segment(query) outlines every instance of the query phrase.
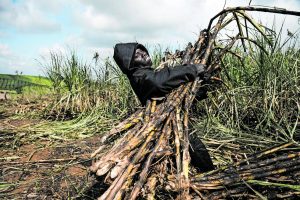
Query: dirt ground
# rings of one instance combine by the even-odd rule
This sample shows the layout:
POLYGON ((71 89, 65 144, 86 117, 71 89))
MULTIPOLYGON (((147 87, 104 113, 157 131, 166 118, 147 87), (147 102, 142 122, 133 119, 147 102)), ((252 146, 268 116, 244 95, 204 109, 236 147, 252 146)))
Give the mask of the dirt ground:
POLYGON ((89 174, 88 168, 91 164, 90 153, 99 146, 98 137, 94 137, 83 140, 70 142, 58 141, 52 141, 46 138, 32 141, 26 139, 28 133, 19 131, 21 127, 27 127, 39 123, 39 120, 27 119, 14 119, 13 115, 16 111, 12 109, 12 105, 8 104, 1 104, 0 115, 0 199, 65 199, 69 198, 80 199, 95 199, 101 191, 101 187, 106 187, 100 185, 94 177, 89 174))

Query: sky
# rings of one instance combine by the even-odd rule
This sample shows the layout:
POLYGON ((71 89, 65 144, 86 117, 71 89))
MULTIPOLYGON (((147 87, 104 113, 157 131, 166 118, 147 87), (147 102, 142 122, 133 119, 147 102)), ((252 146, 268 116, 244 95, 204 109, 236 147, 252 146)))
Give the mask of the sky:
MULTIPOLYGON (((248 5, 250 0, 143 0, 47 0, 0 0, 0 73, 15 74, 16 71, 32 75, 43 75, 41 63, 43 57, 48 57, 51 51, 67 52, 74 49, 83 61, 92 62, 93 54, 98 51, 101 59, 113 56, 113 46, 119 42, 139 42, 151 48, 159 45, 163 48, 182 48, 189 42, 195 41, 200 30, 206 28, 210 19, 216 14, 223 9, 225 2, 227 7, 248 5)), ((295 33, 300 27, 300 21, 298 17, 251 12, 251 16, 265 24, 271 26, 275 17, 276 27, 280 27, 283 22, 288 30, 295 33)), ((252 0, 250 5, 260 5, 284 8, 291 10, 300 11, 300 0, 252 0)))

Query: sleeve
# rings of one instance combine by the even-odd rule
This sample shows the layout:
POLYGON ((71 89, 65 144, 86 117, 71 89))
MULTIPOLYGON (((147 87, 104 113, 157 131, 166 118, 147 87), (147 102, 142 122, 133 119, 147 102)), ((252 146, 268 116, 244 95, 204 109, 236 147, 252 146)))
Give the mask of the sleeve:
POLYGON ((176 88, 185 83, 195 80, 197 76, 197 69, 195 65, 190 64, 188 65, 180 66, 176 66, 173 68, 165 68, 159 71, 149 70, 144 70, 144 72, 140 74, 140 77, 138 81, 137 79, 141 91, 146 99, 148 99, 154 97, 159 97, 164 96, 169 93, 175 88, 176 88))

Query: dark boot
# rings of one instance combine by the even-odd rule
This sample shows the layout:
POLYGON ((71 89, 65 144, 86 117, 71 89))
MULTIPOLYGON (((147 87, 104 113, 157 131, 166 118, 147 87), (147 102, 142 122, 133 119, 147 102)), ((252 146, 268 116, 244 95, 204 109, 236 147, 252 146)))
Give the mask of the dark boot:
POLYGON ((200 139, 196 134, 190 134, 189 137, 190 144, 189 151, 191 159, 191 165, 198 169, 202 172, 205 172, 210 171, 215 169, 210 156, 205 146, 200 139))

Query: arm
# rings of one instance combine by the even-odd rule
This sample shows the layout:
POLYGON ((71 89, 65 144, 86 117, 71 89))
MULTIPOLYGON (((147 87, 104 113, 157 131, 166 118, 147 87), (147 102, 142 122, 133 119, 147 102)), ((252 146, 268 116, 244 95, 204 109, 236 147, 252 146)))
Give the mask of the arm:
POLYGON ((132 86, 133 84, 134 89, 139 97, 139 99, 149 99, 153 97, 160 97, 164 96, 169 93, 174 89, 185 83, 195 80, 198 75, 204 72, 204 67, 199 66, 190 64, 190 65, 181 66, 177 66, 173 68, 165 68, 159 71, 155 71, 150 68, 145 69, 145 68, 138 69, 131 78, 132 86))
POLYGON ((176 88, 185 83, 195 80, 197 76, 197 70, 195 66, 193 65, 187 65, 185 66, 177 66, 173 68, 165 68, 159 71, 149 71, 145 73, 144 80, 144 87, 148 88, 151 87, 155 88, 156 91, 160 94, 165 95, 175 88, 176 88))

